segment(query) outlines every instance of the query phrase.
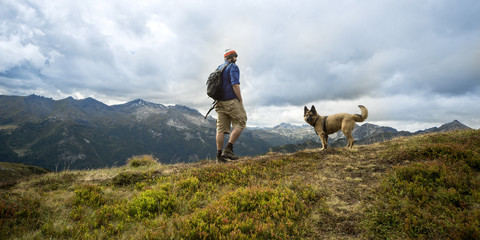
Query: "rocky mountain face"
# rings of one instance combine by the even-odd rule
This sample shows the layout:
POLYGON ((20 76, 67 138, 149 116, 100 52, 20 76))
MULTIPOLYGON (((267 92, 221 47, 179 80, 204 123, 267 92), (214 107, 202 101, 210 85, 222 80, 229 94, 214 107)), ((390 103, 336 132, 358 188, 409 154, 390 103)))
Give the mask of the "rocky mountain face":
MULTIPOLYGON (((210 116, 207 120, 196 110, 181 105, 169 106, 149 102, 139 99, 118 105, 109 106, 91 98, 76 100, 70 97, 62 100, 55 100, 34 95, 26 96, 0 96, 0 162, 16 162, 38 166, 53 170, 98 168, 124 164, 130 156, 145 154, 152 154, 163 163, 194 162, 202 159, 215 158, 215 120, 210 116)), ((301 149, 321 146, 320 140, 311 126, 306 125, 298 126, 284 123, 272 128, 247 128, 236 143, 235 152, 242 156, 263 154, 268 151, 291 152, 301 149)), ((366 123, 355 128, 353 134, 357 144, 368 144, 408 135, 469 128, 455 120, 438 128, 427 129, 416 133, 401 132, 389 127, 384 127, 366 123)), ((340 132, 329 136, 330 146, 346 146, 344 135, 340 132)))
MULTIPOLYGON (((199 112, 184 106, 165 106, 160 104, 150 103, 139 99, 120 105, 108 106, 94 99, 90 98, 79 100, 68 98, 57 101, 39 96, 31 95, 26 97, 14 96, 0 96, 0 161, 9 162, 17 162, 44 167, 53 170, 98 168, 124 164, 129 157, 142 154, 152 154, 163 163, 192 162, 208 158, 214 158, 216 153, 215 140, 215 119, 211 118, 205 120, 199 112)), ((255 155, 265 153, 272 145, 260 139, 247 130, 238 143, 237 153, 241 155, 255 155)))

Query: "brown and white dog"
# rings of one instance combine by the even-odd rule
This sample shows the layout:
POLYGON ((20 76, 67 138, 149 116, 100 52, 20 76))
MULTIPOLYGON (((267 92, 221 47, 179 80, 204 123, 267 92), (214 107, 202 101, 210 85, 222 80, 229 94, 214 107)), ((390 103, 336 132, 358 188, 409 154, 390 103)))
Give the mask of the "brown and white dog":
POLYGON ((354 140, 352 134, 356 122, 363 122, 368 116, 368 110, 362 105, 357 106, 361 109, 361 114, 356 114, 340 113, 328 116, 320 116, 317 112, 313 104, 310 110, 305 106, 304 111, 304 120, 309 124, 313 126, 315 131, 320 138, 322 142, 322 150, 326 149, 328 145, 328 135, 336 132, 341 129, 348 141, 348 148, 352 148, 354 144, 354 140))

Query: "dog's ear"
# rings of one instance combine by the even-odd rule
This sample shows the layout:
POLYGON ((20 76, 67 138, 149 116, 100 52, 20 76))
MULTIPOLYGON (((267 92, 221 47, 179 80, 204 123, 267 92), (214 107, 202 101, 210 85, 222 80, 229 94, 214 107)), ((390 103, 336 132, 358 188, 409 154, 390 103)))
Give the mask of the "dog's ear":
POLYGON ((315 105, 312 105, 311 110, 311 111, 315 116, 317 114, 316 110, 314 106, 315 105))
POLYGON ((306 115, 307 111, 309 111, 307 107, 305 105, 304 110, 304 117, 306 115))

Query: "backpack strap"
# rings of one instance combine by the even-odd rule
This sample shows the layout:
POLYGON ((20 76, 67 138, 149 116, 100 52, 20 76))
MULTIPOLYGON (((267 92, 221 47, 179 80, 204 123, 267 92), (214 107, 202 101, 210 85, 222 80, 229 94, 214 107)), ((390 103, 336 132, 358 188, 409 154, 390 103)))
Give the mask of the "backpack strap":
MULTIPOLYGON (((222 94, 223 96, 225 89, 227 89, 230 85, 231 87, 231 81, 230 81, 225 88, 222 89, 223 93, 222 94)), ((227 64, 223 67, 222 67, 221 71, 223 74, 223 70, 232 63, 230 62, 227 64)), ((217 104, 214 102, 215 105, 213 107, 217 104)), ((222 78, 222 82, 223 84, 223 80, 222 78)))
POLYGON ((227 66, 231 64, 231 62, 228 62, 227 64, 222 67, 220 71, 223 72, 223 71, 227 66))
POLYGON ((214 104, 212 106, 207 113, 204 118, 205 119, 206 119, 210 112, 214 109, 218 102, 216 99, 212 104, 214 104))

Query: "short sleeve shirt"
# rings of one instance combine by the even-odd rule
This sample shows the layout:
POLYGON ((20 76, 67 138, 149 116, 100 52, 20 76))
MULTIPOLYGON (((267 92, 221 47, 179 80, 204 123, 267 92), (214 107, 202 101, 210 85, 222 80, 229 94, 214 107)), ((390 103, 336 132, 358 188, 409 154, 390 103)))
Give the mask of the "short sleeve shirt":
MULTIPOLYGON (((222 89, 224 89, 224 94, 222 98, 219 100, 224 101, 234 99, 238 99, 233 89, 233 85, 238 84, 240 84, 239 78, 239 74, 240 75, 238 66, 234 63, 229 64, 224 70, 222 74, 222 89)), ((223 67, 224 65, 229 63, 227 60, 226 62, 219 66, 219 68, 223 67)))

